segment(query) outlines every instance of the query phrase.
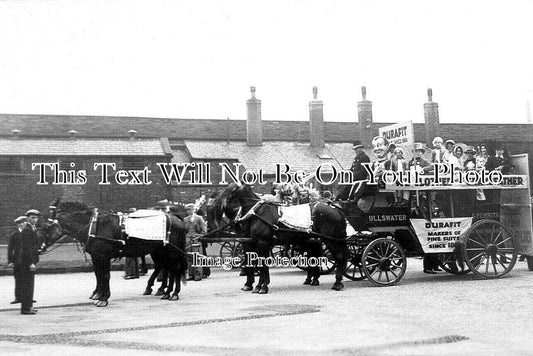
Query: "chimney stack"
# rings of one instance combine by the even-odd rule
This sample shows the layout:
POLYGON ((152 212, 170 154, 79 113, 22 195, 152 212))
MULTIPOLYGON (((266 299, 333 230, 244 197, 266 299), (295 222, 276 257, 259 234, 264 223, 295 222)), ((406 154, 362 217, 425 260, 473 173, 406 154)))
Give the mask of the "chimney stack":
POLYGON ((366 99, 366 87, 362 85, 361 89, 362 93, 362 100, 358 102, 358 119, 360 136, 359 139, 365 147, 370 147, 372 138, 373 138, 372 131, 373 116, 372 115, 372 102, 366 99))
POLYGON ((261 110, 261 101, 255 97, 255 92, 256 90, 254 86, 250 87, 251 94, 251 98, 247 100, 247 144, 250 146, 262 146, 262 133, 261 110))
POLYGON ((309 101, 310 129, 310 147, 324 147, 324 135, 323 112, 323 103, 321 100, 317 100, 317 94, 318 90, 316 86, 313 89, 313 100, 309 101))
POLYGON ((425 127, 426 143, 428 146, 432 144, 433 137, 440 136, 439 119, 438 104, 432 101, 432 89, 428 87, 427 92, 428 98, 428 102, 424 104, 424 113, 425 127))
POLYGON ((15 139, 19 139, 19 138, 21 131, 17 129, 13 129, 11 132, 12 134, 12 138, 15 139))

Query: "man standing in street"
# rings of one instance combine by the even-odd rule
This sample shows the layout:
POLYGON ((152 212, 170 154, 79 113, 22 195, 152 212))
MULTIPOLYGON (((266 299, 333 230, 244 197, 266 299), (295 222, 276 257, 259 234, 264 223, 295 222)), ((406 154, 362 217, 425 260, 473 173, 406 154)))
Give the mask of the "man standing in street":
MULTIPOLYGON (((20 216, 14 220, 14 221, 17 226, 17 231, 11 236, 9 240, 7 253, 8 267, 13 268, 15 264, 15 246, 20 243, 21 234, 27 224, 27 220, 26 216, 20 216)), ((20 276, 18 275, 20 270, 15 268, 14 272, 15 286, 14 295, 15 293, 15 299, 9 304, 15 304, 20 303, 21 299, 20 294, 20 288, 19 284, 20 276)))
POLYGON ((26 212, 27 224, 20 233, 19 239, 15 240, 13 248, 13 255, 14 273, 16 280, 16 284, 18 287, 18 297, 21 303, 21 314, 33 315, 38 312, 33 309, 34 279, 37 264, 39 260, 39 251, 38 253, 39 243, 36 231, 36 224, 39 218, 40 212, 33 209, 26 212))

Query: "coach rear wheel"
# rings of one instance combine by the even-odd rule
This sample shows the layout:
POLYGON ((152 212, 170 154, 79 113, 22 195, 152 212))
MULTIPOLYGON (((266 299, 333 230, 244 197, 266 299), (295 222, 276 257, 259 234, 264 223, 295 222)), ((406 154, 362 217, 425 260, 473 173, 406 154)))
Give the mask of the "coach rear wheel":
POLYGON ((363 271, 362 265, 361 260, 362 262, 362 256, 361 249, 358 245, 352 244, 348 244, 347 248, 348 250, 346 269, 343 274, 347 278, 354 281, 360 281, 365 279, 366 277, 363 271))
POLYGON ((466 274, 470 272, 469 268, 465 266, 464 261, 461 267, 461 262, 458 261, 454 254, 450 253, 443 253, 437 255, 439 267, 440 267, 446 272, 452 274, 459 275, 466 274))
POLYGON ((371 242, 365 249, 362 256, 362 266, 365 276, 374 284, 378 286, 389 286, 394 285, 399 282, 405 273, 407 262, 405 253, 400 245, 396 241, 385 238, 381 238, 371 242))
POLYGON ((482 278, 499 278, 511 271, 515 264, 517 259, 517 253, 516 249, 517 245, 515 237, 500 222, 492 220, 480 220, 473 224, 466 232, 463 240, 464 246, 464 258, 469 268, 478 276, 482 278))

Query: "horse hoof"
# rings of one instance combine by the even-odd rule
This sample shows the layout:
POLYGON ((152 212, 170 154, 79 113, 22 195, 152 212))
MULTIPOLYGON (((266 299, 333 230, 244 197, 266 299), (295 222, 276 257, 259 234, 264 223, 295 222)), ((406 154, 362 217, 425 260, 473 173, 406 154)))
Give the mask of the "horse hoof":
POLYGON ((319 281, 318 280, 314 280, 311 282, 311 286, 319 286, 319 281))
POLYGON ((343 289, 344 287, 343 283, 338 282, 340 283, 335 283, 332 288, 334 290, 339 291, 343 289))
POLYGON ((252 286, 248 286, 246 285, 242 288, 241 289, 241 290, 246 292, 251 291, 252 291, 253 287, 252 289, 252 286))
POLYGON ((93 292, 89 297, 90 300, 93 300, 96 295, 96 292, 93 292))
POLYGON ((246 276, 246 274, 244 270, 241 270, 240 274, 239 272, 239 276, 246 276))
POLYGON ((108 301, 106 300, 104 301, 98 301, 95 305, 98 307, 107 307, 108 305, 108 301))
POLYGON ((158 289, 154 295, 155 296, 161 296, 165 293, 164 292, 158 289))
POLYGON ((267 294, 268 292, 268 287, 264 286, 259 290, 258 294, 267 294))
POLYGON ((144 295, 151 295, 152 291, 152 289, 150 288, 146 288, 143 294, 144 295))
POLYGON ((163 294, 161 298, 161 299, 165 300, 170 298, 170 295, 166 294, 163 294))
POLYGON ((252 291, 252 293, 259 293, 261 289, 259 286, 256 286, 252 291))
POLYGON ((93 300, 93 304, 96 305, 100 302, 98 299, 94 299, 96 300, 93 300))
POLYGON ((172 295, 169 299, 169 300, 174 301, 175 301, 179 300, 179 296, 177 295, 172 295))
POLYGON ((311 280, 310 279, 306 279, 303 284, 304 285, 310 285, 311 284, 311 280))

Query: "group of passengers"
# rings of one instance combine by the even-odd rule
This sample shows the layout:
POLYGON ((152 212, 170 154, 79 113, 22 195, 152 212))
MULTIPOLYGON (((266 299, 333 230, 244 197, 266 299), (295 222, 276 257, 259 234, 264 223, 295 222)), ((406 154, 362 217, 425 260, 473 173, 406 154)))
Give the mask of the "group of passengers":
POLYGON ((490 171, 497 170, 502 172, 502 174, 509 174, 512 168, 508 154, 504 148, 500 143, 496 143, 490 152, 487 144, 483 143, 477 146, 477 150, 472 146, 466 146, 465 151, 462 146, 456 143, 451 138, 445 141, 440 137, 435 137, 432 142, 434 148, 432 151, 431 159, 432 163, 444 163, 453 164, 455 169, 464 170, 485 170, 490 171))

